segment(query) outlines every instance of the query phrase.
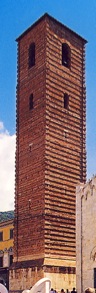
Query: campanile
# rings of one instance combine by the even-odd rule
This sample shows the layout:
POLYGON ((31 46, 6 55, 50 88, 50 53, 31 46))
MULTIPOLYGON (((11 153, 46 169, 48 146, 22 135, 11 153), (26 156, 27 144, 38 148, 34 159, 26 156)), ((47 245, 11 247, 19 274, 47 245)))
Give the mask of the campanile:
POLYGON ((13 266, 10 271, 10 289, 13 290, 27 289, 42 277, 50 277, 54 289, 60 290, 61 288, 70 289, 75 285, 75 220, 75 190, 77 183, 86 181, 86 98, 85 75, 85 48, 86 40, 52 17, 47 14, 45 14, 22 34, 17 40, 18 45, 17 68, 17 92, 16 105, 17 109, 16 116, 16 162, 15 195, 15 216, 14 239, 14 259, 13 266), (13 282, 16 278, 16 283, 13 282))

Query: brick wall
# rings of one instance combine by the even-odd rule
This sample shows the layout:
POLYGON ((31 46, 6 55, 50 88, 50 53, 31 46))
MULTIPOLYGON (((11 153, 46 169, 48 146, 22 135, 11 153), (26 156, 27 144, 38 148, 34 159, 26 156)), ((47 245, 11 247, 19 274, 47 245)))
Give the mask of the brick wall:
POLYGON ((47 22, 47 29, 46 64, 46 131, 45 154, 46 161, 45 186, 45 223, 46 227, 45 234, 45 248, 46 254, 54 255, 61 258, 65 257, 66 258, 75 257, 75 190, 77 182, 85 181, 86 175, 86 170, 85 137, 85 131, 84 127, 85 119, 85 109, 86 111, 85 102, 85 94, 84 63, 84 45, 80 39, 67 29, 66 29, 49 19, 47 22), (62 43, 66 43, 70 46, 71 52, 71 69, 62 66, 62 43), (67 111, 64 107, 64 93, 69 94, 69 107, 67 111))
POLYGON ((44 202, 45 184, 44 180, 45 172, 45 104, 45 22, 41 22, 38 30, 37 26, 29 33, 24 38, 20 40, 18 48, 18 63, 17 106, 17 138, 16 161, 16 190, 15 213, 15 245, 14 256, 19 258, 28 259, 36 254, 44 254, 44 202), (36 42, 36 65, 29 69, 28 64, 28 50, 31 42, 36 42), (34 109, 29 111, 29 100, 30 94, 33 94, 33 99, 34 109), (27 247, 27 256, 26 253, 26 245, 27 247))
MULTIPOLYGON (((17 86, 17 105, 16 130, 17 134, 16 149, 16 169, 15 192, 15 215, 14 268, 17 262, 18 266, 21 262, 35 260, 44 259, 43 265, 47 266, 49 261, 52 268, 57 259, 57 264, 61 260, 60 267, 75 267, 75 189, 77 182, 86 180, 86 148, 85 144, 86 128, 86 101, 85 78, 85 40, 48 15, 45 15, 18 38, 17 86), (70 69, 62 65, 62 43, 66 43, 70 47, 71 55, 70 69), (31 43, 35 43, 35 65, 29 69, 28 62, 28 51, 31 43), (67 93, 69 100, 68 110, 64 108, 64 94, 67 93), (33 97, 33 109, 29 110, 29 98, 32 93, 33 97)), ((66 287, 73 285, 70 280, 66 287)))

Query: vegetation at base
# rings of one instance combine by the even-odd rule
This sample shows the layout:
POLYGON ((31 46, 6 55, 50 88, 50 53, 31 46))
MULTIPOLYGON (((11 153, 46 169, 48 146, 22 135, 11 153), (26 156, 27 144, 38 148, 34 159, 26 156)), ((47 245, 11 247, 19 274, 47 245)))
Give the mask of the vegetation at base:
POLYGON ((6 221, 10 220, 14 218, 14 212, 12 209, 11 211, 1 212, 0 213, 0 222, 6 221))

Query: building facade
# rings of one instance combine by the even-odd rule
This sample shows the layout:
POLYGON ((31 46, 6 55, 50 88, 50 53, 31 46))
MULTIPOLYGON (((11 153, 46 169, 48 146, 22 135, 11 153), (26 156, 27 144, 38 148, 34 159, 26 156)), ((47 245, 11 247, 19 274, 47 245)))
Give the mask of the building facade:
POLYGON ((15 192, 15 217, 14 240, 14 261, 12 270, 10 272, 10 289, 14 291, 15 277, 18 290, 26 289, 31 286, 42 277, 50 277, 51 281, 53 287, 59 290, 61 286, 70 289, 75 285, 75 260, 76 256, 75 233, 75 187, 78 182, 85 182, 86 178, 86 101, 85 74, 85 47, 86 41, 81 37, 71 30, 47 14, 45 14, 17 39, 18 47, 17 76, 17 92, 16 143, 16 169, 15 192))
POLYGON ((76 192, 76 281, 77 291, 80 292, 84 292, 85 288, 91 287, 96 289, 96 220, 95 222, 96 216, 96 176, 94 176, 88 183, 78 186, 76 192))
POLYGON ((8 290, 9 288, 9 266, 12 264, 13 260, 13 220, 9 220, 0 223, 0 283, 4 284, 7 288, 8 290))

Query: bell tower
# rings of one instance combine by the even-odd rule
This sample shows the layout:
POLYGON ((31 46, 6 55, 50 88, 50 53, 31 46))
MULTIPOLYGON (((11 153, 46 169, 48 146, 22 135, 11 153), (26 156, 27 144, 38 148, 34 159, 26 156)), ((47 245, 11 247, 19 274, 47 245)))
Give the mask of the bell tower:
POLYGON ((70 290, 75 284, 75 259, 76 255, 75 242, 75 191, 77 183, 86 181, 86 98, 85 75, 85 48, 86 40, 49 15, 46 14, 24 32, 17 40, 18 46, 17 69, 17 90, 16 135, 16 167, 15 190, 15 216, 14 239, 14 261, 10 271, 10 290, 15 290, 15 281, 16 278, 17 290, 27 289, 42 277, 49 277, 53 288, 59 290, 63 287, 70 290))

